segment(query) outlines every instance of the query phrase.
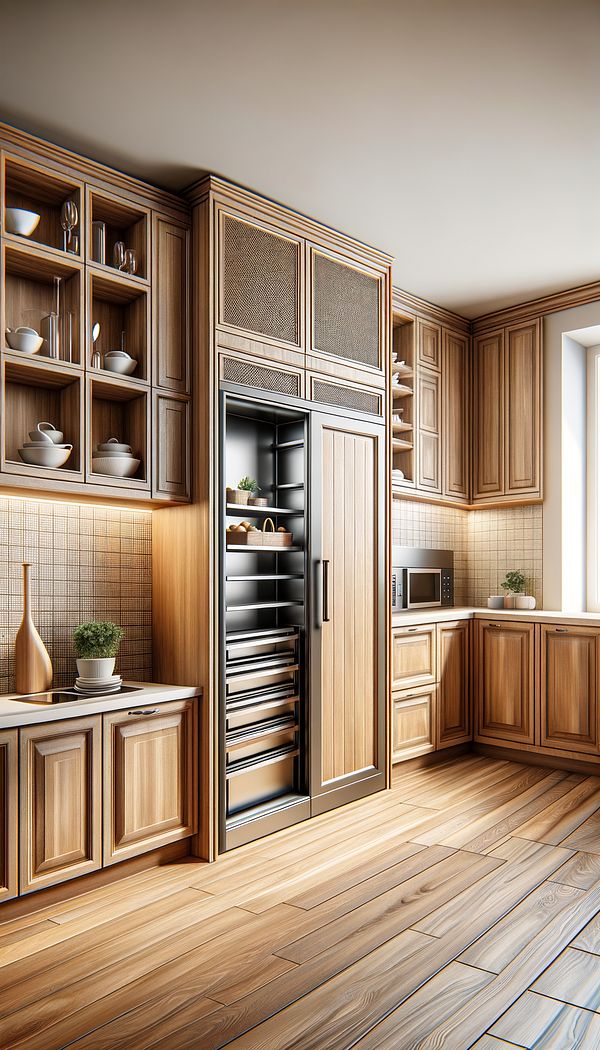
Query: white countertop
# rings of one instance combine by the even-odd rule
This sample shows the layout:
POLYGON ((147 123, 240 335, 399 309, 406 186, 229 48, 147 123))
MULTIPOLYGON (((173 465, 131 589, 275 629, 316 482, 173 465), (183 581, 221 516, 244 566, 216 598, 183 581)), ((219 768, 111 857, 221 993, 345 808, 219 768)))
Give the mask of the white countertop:
POLYGON ((396 627, 449 621, 462 619, 517 620, 539 623, 556 623, 586 626, 600 625, 600 613, 535 610, 522 610, 490 609, 486 607, 451 607, 453 608, 412 610, 392 613, 392 626, 396 627))
POLYGON ((75 699, 71 702, 54 704, 23 702, 18 693, 0 695, 0 729, 12 728, 25 725, 62 720, 70 718, 140 707, 155 703, 192 698, 201 694, 201 690, 195 687, 135 682, 124 682, 124 686, 138 686, 135 692, 88 698, 75 699))

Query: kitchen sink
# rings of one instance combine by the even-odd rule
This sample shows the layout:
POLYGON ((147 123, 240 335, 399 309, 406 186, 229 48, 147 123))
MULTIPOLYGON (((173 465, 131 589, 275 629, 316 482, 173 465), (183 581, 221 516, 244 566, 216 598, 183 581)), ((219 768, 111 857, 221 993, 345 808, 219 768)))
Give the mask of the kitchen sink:
POLYGON ((22 702, 41 705, 44 704, 51 704, 70 703, 74 701, 87 700, 102 699, 106 697, 114 697, 142 690, 143 686, 123 686, 119 689, 108 693, 87 696, 74 690, 62 689, 51 690, 43 693, 23 695, 15 698, 22 702))

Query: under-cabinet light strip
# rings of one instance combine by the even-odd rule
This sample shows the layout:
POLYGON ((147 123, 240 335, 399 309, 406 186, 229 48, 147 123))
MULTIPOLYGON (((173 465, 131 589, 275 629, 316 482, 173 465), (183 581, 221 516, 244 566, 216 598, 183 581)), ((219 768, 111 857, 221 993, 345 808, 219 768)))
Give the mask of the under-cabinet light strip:
POLYGON ((61 499, 49 497, 34 497, 27 495, 19 495, 12 493, 3 493, 0 489, 0 500, 5 499, 13 502, 75 506, 87 508, 93 508, 111 511, 117 511, 138 514, 152 514, 153 508, 142 508, 125 506, 106 503, 98 503, 90 501, 79 501, 68 499, 61 499))

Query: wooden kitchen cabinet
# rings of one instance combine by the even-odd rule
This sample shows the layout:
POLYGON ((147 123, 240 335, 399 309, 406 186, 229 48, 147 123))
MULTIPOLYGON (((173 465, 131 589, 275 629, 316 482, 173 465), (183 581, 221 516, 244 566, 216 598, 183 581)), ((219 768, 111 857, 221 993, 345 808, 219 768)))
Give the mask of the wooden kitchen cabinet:
POLYGON ((103 716, 104 757, 103 804, 104 838, 104 864, 108 865, 194 834, 197 829, 196 804, 196 703, 193 699, 153 705, 145 704, 103 716))
POLYGON ((18 892, 18 880, 17 876, 18 864, 18 840, 17 836, 18 824, 18 733, 16 729, 0 730, 0 902, 16 896, 18 892))
POLYGON ((419 319, 418 324, 417 338, 418 352, 417 357, 418 363, 434 370, 439 371, 441 367, 442 347, 440 326, 434 323, 419 319))
POLYGON ((182 394, 190 393, 190 339, 189 304, 189 230, 155 214, 153 223, 154 267, 154 283, 156 290, 153 300, 155 351, 153 385, 182 394))
POLYGON ((437 692, 436 685, 415 690, 392 693, 392 763, 403 761, 434 751, 436 747, 436 720, 437 692))
POLYGON ((432 492, 441 492, 441 447, 440 443, 442 410, 441 401, 441 383, 439 374, 422 368, 417 376, 417 397, 418 401, 417 418, 417 472, 418 488, 432 492))
POLYGON ((397 627, 392 630, 392 690, 403 689, 435 684, 437 671, 436 624, 397 627))
POLYGON ((477 738, 483 741, 494 739, 510 742, 514 746, 521 744, 534 744, 534 624, 511 621, 498 622, 481 620, 477 622, 476 677, 476 710, 477 738))
POLYGON ((175 396, 157 390, 153 391, 153 498, 188 501, 190 497, 191 485, 191 405, 189 399, 175 396))
POLYGON ((469 445, 470 437, 468 392, 469 388, 469 340, 467 336, 443 329, 442 375, 443 404, 442 423, 442 452, 443 496, 467 502, 470 494, 470 483, 469 474, 470 464, 469 445))
POLYGON ((19 881, 21 894, 27 893, 98 869, 101 865, 101 716, 95 716, 21 728, 20 733, 20 862, 19 881))
POLYGON ((505 401, 504 396, 504 332, 500 330, 475 339, 473 359, 474 385, 473 480, 473 500, 500 496, 504 490, 505 401))
POLYGON ((595 754, 600 754, 599 676, 600 672, 600 628, 541 624, 540 629, 540 742, 541 746, 595 754))
POLYGON ((469 620, 443 621, 437 625, 437 670, 438 678, 437 707, 437 729, 436 744, 438 748, 444 748, 468 741, 472 738, 472 725, 470 695, 471 660, 471 625, 469 620))

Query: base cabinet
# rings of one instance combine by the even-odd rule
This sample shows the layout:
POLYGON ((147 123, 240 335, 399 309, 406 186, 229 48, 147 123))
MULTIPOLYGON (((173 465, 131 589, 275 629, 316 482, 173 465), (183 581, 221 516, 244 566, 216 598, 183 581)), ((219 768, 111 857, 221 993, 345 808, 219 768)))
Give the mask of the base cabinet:
POLYGON ((411 626, 395 628, 392 633, 392 690, 405 689, 434 684, 436 680, 436 658, 437 654, 436 639, 436 626, 434 625, 411 626))
POLYGON ((437 635, 438 657, 437 740, 437 748, 445 748, 469 741, 472 736, 472 724, 470 700, 470 652, 471 623, 467 620, 460 620, 437 624, 437 635))
POLYGON ((195 702, 191 700, 137 708, 104 716, 104 864, 108 865, 194 834, 196 830, 195 775, 195 702))
POLYGON ((600 754, 599 676, 600 672, 600 629, 587 627, 540 624, 540 744, 546 747, 600 754))
POLYGON ((503 621, 499 623, 481 620, 477 622, 478 637, 476 679, 476 704, 477 738, 482 740, 495 739, 518 744, 534 744, 534 624, 503 621))
POLYGON ((20 893, 27 893, 98 869, 101 865, 101 716, 93 717, 20 729, 20 893))
POLYGON ((18 847, 17 829, 18 825, 18 730, 9 729, 0 731, 0 902, 16 896, 18 892, 17 863, 18 847))
POLYGON ((392 759, 393 763, 413 758, 434 751, 436 747, 436 722, 437 686, 407 692, 392 693, 392 759))

